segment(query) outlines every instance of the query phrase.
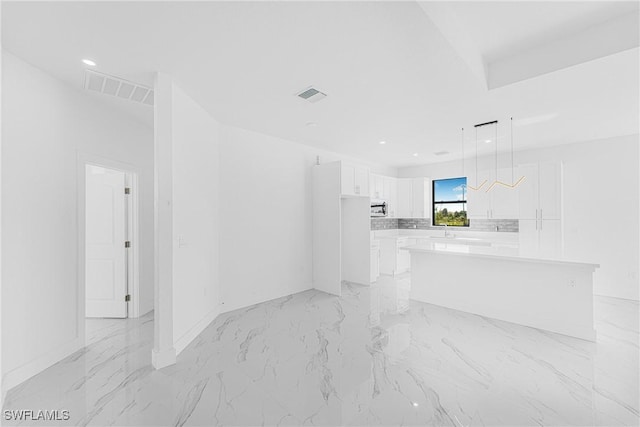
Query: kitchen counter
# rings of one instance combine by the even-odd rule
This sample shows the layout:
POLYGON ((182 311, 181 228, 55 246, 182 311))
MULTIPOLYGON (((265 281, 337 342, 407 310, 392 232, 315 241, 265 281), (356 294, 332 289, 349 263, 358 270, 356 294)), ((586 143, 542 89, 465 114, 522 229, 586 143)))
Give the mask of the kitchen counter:
POLYGON ((584 339, 595 341, 595 332, 593 326, 593 274, 599 264, 544 256, 540 254, 522 254, 517 247, 468 245, 460 243, 447 243, 431 242, 427 244, 406 246, 399 251, 410 253, 411 289, 409 298, 420 301, 584 339))
POLYGON ((474 257, 499 259, 506 260, 515 260, 525 262, 556 264, 573 264, 594 269, 599 268, 599 264, 574 260, 560 257, 561 258, 553 257, 540 253, 522 253, 517 246, 511 246, 496 244, 489 246, 483 246, 463 243, 462 241, 458 242, 444 242, 436 241, 431 243, 407 246, 402 249, 412 252, 435 252, 474 257))

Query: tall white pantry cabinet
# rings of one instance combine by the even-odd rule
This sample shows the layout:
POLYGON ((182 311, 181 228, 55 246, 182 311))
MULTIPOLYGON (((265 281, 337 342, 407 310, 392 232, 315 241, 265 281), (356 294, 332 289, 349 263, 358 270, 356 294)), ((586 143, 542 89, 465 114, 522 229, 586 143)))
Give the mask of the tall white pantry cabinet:
POLYGON ((522 165, 517 168, 518 177, 525 176, 524 180, 517 189, 519 200, 518 206, 519 230, 519 244, 521 252, 553 257, 562 256, 562 164, 558 162, 545 162, 533 164, 522 165))

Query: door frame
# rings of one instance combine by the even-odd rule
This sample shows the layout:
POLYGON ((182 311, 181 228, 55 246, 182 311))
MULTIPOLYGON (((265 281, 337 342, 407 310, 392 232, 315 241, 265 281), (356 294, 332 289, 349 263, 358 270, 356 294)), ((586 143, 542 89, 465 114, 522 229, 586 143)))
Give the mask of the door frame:
POLYGON ((128 287, 127 292, 131 295, 127 310, 127 318, 136 318, 140 316, 139 301, 139 262, 140 258, 139 249, 139 189, 138 180, 140 171, 135 166, 122 162, 87 153, 78 152, 77 163, 77 225, 78 247, 77 258, 78 272, 77 283, 78 283, 76 304, 78 317, 76 330, 78 337, 84 340, 85 328, 86 300, 86 222, 85 218, 86 212, 86 166, 91 165, 124 172, 131 188, 129 212, 129 238, 132 250, 128 251, 128 287))

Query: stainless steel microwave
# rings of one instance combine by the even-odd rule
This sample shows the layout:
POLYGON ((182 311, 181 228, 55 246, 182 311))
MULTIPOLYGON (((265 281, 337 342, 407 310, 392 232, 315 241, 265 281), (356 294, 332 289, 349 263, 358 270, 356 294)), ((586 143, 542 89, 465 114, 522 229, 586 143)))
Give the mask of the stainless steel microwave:
POLYGON ((387 204, 385 201, 373 200, 371 201, 371 205, 370 216, 373 217, 386 217, 387 215, 387 204))

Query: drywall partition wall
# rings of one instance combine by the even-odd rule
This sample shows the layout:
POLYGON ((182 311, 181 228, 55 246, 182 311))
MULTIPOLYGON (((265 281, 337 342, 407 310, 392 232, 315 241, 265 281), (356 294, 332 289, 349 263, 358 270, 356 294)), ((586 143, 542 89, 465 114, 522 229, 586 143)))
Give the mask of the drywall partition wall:
POLYGON ((172 94, 173 233, 174 237, 173 260, 173 334, 176 353, 181 351, 219 314, 219 296, 220 292, 219 271, 218 225, 219 219, 219 124, 174 83, 172 94))
POLYGON ((312 225, 313 229, 312 236, 312 252, 313 256, 312 279, 313 288, 335 295, 341 295, 341 201, 340 197, 341 187, 341 163, 335 162, 329 164, 312 166, 312 205, 314 209, 312 225))
POLYGON ((172 130, 173 88, 173 82, 167 74, 157 73, 155 77, 154 86, 155 91, 154 104, 154 192, 155 207, 154 211, 155 237, 154 258, 155 274, 154 289, 155 293, 154 306, 154 346, 152 350, 152 364, 157 369, 173 364, 176 359, 173 330, 173 292, 173 184, 173 134, 172 130))
MULTIPOLYGON (((4 404, 6 390, 3 384, 2 377, 3 372, 2 367, 2 339, 0 339, 0 407, 3 407, 3 402, 4 404)), ((2 334, 2 286, 1 275, 2 269, 1 267, 2 263, 2 245, 0 244, 0 337, 2 334)), ((2 241, 2 220, 1 222, 2 211, 1 207, 2 203, 1 191, 2 185, 2 155, 0 149, 0 242, 2 241)), ((2 41, 1 30, 0 33, 0 101, 2 98, 2 41)), ((1 147, 2 136, 2 117, 1 113, 2 109, 0 104, 0 145, 1 147)), ((0 22, 2 22, 2 5, 0 2, 0 22)))
MULTIPOLYGON (((310 289, 312 285, 312 232, 313 216, 312 189, 312 170, 318 155, 322 164, 341 159, 356 162, 338 154, 315 149, 302 144, 231 126, 222 126, 220 151, 220 264, 223 312, 310 289)), ((394 176, 397 170, 376 165, 366 165, 372 172, 394 176)))
MULTIPOLYGON (((639 173, 638 160, 639 134, 599 140, 582 142, 541 149, 517 151, 514 156, 515 164, 523 164, 550 161, 561 161, 563 165, 563 230, 564 252, 566 257, 601 264, 594 274, 594 290, 595 294, 635 300, 639 300, 638 276, 639 268, 639 173)), ((460 160, 401 169, 397 172, 400 177, 429 176, 436 178, 460 175, 461 165, 460 160)), ((493 167, 495 159, 480 157, 478 169, 493 167)), ((499 164, 510 165, 510 158, 500 155, 499 164)))
MULTIPOLYGON (((141 173, 140 199, 141 251, 153 253, 153 191, 151 178, 153 166, 153 135, 152 130, 105 106, 86 94, 61 82, 5 51, 2 60, 2 278, 2 354, 4 386, 9 389, 80 348, 84 341, 84 323, 83 302, 79 300, 79 291, 85 280, 78 275, 77 165, 79 152, 135 166, 141 173)), ((140 267, 141 282, 153 282, 153 268, 143 256, 140 267)))

